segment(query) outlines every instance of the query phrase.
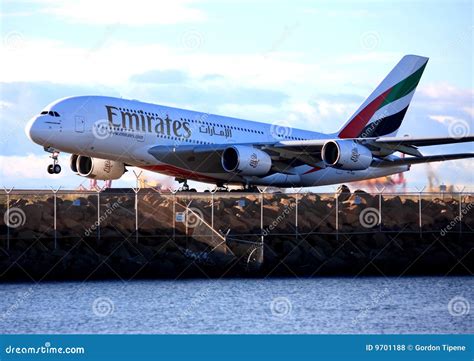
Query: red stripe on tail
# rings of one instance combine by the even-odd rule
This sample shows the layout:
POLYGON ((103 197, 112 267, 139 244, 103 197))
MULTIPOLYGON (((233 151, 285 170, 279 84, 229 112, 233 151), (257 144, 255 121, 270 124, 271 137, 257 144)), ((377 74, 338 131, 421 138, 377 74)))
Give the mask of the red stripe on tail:
POLYGON ((358 137, 364 128, 383 102, 386 97, 390 92, 392 88, 389 88, 383 93, 378 96, 356 115, 352 120, 339 134, 339 138, 354 138, 358 137))

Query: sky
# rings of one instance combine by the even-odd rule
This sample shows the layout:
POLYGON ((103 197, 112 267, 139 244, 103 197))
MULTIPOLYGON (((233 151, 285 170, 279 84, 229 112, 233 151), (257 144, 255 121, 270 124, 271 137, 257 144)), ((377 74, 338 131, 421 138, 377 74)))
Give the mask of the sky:
MULTIPOLYGON (((271 123, 280 122, 292 126, 323 132, 336 132, 405 53, 430 57, 429 62, 398 134, 416 136, 448 136, 452 133, 473 134, 474 99, 473 80, 473 6, 471 1, 377 1, 361 2, 337 1, 190 1, 0 0, 0 120, 2 135, 0 139, 0 185, 9 188, 76 188, 81 184, 88 186, 88 181, 73 174, 68 165, 70 155, 62 154, 60 158, 64 171, 59 175, 47 175, 48 154, 26 137, 23 126, 48 103, 59 98, 78 95, 108 95, 271 123)), ((474 186, 473 160, 460 160, 414 166, 406 176, 410 189, 426 186, 428 170, 435 171, 440 183, 470 188, 474 186)), ((474 151, 472 144, 426 147, 425 154, 467 152, 474 151)), ((114 186, 128 187, 135 184, 134 172, 127 172, 114 186)), ((150 179, 167 180, 154 174, 146 174, 150 179)))

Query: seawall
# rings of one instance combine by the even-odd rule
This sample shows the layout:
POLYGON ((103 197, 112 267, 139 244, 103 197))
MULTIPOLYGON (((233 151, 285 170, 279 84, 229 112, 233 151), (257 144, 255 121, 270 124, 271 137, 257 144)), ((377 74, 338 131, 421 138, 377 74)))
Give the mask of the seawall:
POLYGON ((397 276, 425 274, 449 275, 472 274, 474 261, 474 230, 473 193, 441 193, 371 194, 360 191, 336 194, 303 194, 189 193, 163 194, 142 188, 139 192, 91 192, 61 191, 57 193, 34 191, 14 191, 0 197, 0 211, 3 215, 0 226, 0 279, 4 281, 15 280, 86 279, 109 278, 129 279, 142 278, 308 276, 333 275, 385 275, 397 276))

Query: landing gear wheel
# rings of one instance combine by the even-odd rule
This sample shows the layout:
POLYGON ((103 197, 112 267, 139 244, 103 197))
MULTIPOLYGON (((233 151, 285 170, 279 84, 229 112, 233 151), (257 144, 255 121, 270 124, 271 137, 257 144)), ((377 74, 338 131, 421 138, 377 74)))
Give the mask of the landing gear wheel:
POLYGON ((58 163, 59 152, 50 147, 46 148, 45 146, 44 150, 51 154, 50 157, 53 161, 53 164, 48 165, 47 170, 49 174, 59 174, 61 171, 61 167, 58 163))
POLYGON ((251 185, 245 185, 241 191, 251 193, 259 193, 258 187, 251 185))
POLYGON ((177 191, 182 192, 186 192, 190 191, 189 185, 187 184, 187 180, 183 179, 175 179, 180 183, 182 183, 182 185, 180 189, 177 191))

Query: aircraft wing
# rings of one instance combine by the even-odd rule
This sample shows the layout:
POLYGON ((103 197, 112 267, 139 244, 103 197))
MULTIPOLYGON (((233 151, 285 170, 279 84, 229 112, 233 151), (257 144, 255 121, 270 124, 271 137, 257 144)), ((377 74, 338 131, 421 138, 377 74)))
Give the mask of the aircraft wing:
POLYGON ((374 152, 383 150, 396 151, 410 155, 421 157, 423 156, 417 147, 424 146, 443 145, 448 144, 468 142, 474 141, 474 136, 466 136, 461 138, 445 137, 425 137, 421 138, 407 137, 391 137, 369 138, 324 139, 318 140, 292 141, 283 141, 267 147, 281 153, 288 152, 300 152, 313 155, 321 160, 320 156, 323 145, 330 140, 352 140, 366 146, 374 152))
POLYGON ((424 163, 459 159, 472 158, 474 157, 474 153, 461 153, 459 154, 437 155, 417 157, 412 157, 400 158, 392 160, 384 159, 378 159, 372 163, 372 166, 377 167, 388 167, 404 165, 408 165, 424 163))
MULTIPOLYGON (((397 137, 375 138, 325 139, 294 141, 285 141, 250 144, 240 144, 247 146, 252 146, 266 152, 271 156, 273 164, 273 171, 291 174, 291 168, 302 165, 325 167, 321 157, 321 152, 325 143, 329 141, 345 141, 352 140, 365 146, 373 152, 388 151, 388 153, 397 151, 414 157, 392 160, 374 157, 374 166, 383 167, 432 162, 473 157, 474 154, 468 153, 444 155, 423 156, 417 146, 428 146, 467 142, 474 141, 474 136, 467 136, 459 139, 446 137, 428 138, 397 137)), ((177 167, 205 173, 221 173, 225 172, 222 167, 221 160, 222 152, 232 144, 209 144, 201 145, 154 146, 148 152, 161 162, 169 164, 177 167)))

